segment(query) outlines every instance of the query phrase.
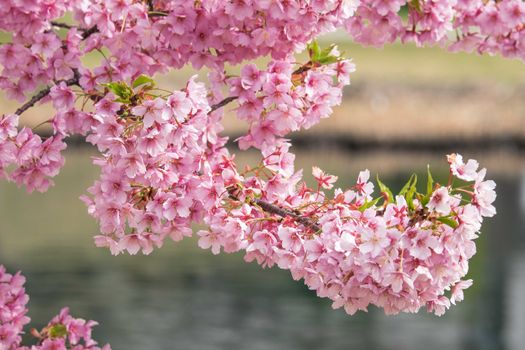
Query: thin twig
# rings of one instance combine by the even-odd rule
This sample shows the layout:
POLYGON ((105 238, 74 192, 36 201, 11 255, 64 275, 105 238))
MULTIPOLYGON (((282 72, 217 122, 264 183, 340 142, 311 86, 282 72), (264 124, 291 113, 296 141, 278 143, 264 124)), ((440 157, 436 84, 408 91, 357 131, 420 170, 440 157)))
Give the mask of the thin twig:
POLYGON ((168 16, 168 14, 164 12, 156 11, 149 11, 148 13, 148 17, 164 17, 168 16))
POLYGON ((211 106, 211 110, 207 113, 211 113, 220 108, 223 107, 231 102, 236 101, 234 100, 238 99, 238 96, 230 96, 219 102, 218 103, 211 106))
POLYGON ((50 24, 55 27, 67 29, 71 29, 75 28, 81 31, 85 31, 87 29, 76 27, 78 26, 71 25, 64 23, 57 22, 55 21, 51 21, 50 24))
POLYGON ((95 25, 90 28, 85 30, 84 31, 82 35, 82 40, 84 40, 86 39, 93 34, 97 33, 99 31, 97 26, 95 25))
POLYGON ((310 61, 300 67, 292 73, 294 75, 301 74, 306 72, 312 68, 312 64, 310 61))
POLYGON ((316 232, 321 231, 321 228, 314 222, 310 219, 306 217, 297 214, 292 211, 282 208, 278 206, 256 198, 253 202, 258 206, 267 212, 275 214, 284 218, 287 217, 291 217, 295 219, 295 220, 303 225, 312 229, 316 232))
MULTIPOLYGON (((322 230, 317 223, 309 218, 300 215, 295 212, 288 209, 285 209, 279 206, 265 201, 260 199, 253 199, 248 203, 260 208, 265 212, 277 215, 283 218, 290 217, 302 224, 306 227, 311 228, 315 232, 319 232, 322 230)), ((229 193, 230 198, 236 201, 240 201, 239 200, 236 195, 231 192, 229 193)))
POLYGON ((73 25, 68 24, 59 22, 51 21, 50 24, 55 27, 67 29, 76 29, 81 32, 82 32, 82 40, 86 39, 91 35, 99 31, 96 25, 89 28, 84 28, 73 25))

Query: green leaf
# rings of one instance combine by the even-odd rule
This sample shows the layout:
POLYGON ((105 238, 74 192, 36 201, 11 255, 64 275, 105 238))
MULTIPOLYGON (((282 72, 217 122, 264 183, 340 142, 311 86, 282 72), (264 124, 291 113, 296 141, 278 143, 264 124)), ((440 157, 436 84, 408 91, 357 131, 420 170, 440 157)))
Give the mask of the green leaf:
POLYGON ((311 62, 323 65, 331 64, 339 61, 340 57, 333 54, 334 49, 337 47, 334 43, 328 47, 322 50, 316 40, 312 42, 312 43, 308 45, 308 50, 311 62))
POLYGON ((459 226, 458 222, 453 219, 449 217, 438 217, 437 220, 449 226, 454 229, 458 227, 459 226))
POLYGON ((140 75, 133 81, 132 86, 134 88, 145 84, 149 84, 149 87, 151 87, 155 86, 155 82, 151 77, 144 75, 140 75))
POLYGON ((415 9, 418 13, 422 13, 421 5, 419 0, 410 0, 408 4, 409 4, 409 6, 415 9))
POLYGON ((333 50, 338 46, 334 44, 331 44, 330 46, 326 48, 321 51, 320 56, 321 58, 330 57, 328 56, 336 57, 332 55, 333 50))
POLYGON ((325 65, 326 65, 338 62, 339 60, 339 58, 335 56, 328 56, 324 57, 321 57, 318 61, 320 64, 325 65))
POLYGON ((312 62, 316 62, 319 60, 321 52, 321 50, 316 40, 315 40, 310 44, 308 46, 308 50, 310 58, 310 59, 312 62))
POLYGON ((383 197, 379 197, 371 201, 366 202, 362 205, 359 207, 359 211, 363 212, 367 209, 372 207, 373 206, 377 205, 377 204, 382 198, 383 197))
POLYGON ((433 187, 434 181, 430 171, 430 167, 431 166, 427 165, 427 191, 426 195, 422 197, 421 201, 423 206, 426 206, 430 200, 431 195, 433 191, 433 187))
POLYGON ((67 336, 67 329, 65 325, 61 324, 54 324, 49 330, 49 337, 52 338, 62 338, 67 336))
POLYGON ((431 166, 427 165, 427 195, 431 194, 433 190, 433 186, 434 182, 433 178, 431 174, 430 167, 431 166))
POLYGON ((416 174, 412 174, 410 178, 406 184, 404 186, 399 193, 399 195, 404 196, 407 192, 415 178, 417 183, 417 176, 416 174))
POLYGON ((412 174, 412 175, 408 181, 404 186, 398 194, 404 196, 407 202, 407 204, 410 210, 414 210, 415 209, 413 201, 414 196, 416 193, 417 189, 416 184, 417 186, 417 176, 416 174, 412 174))
POLYGON ((133 92, 129 86, 126 83, 122 82, 110 82, 112 83, 102 84, 102 85, 106 87, 111 91, 117 96, 127 101, 133 94, 133 92))
POLYGON ((390 203, 394 202, 394 197, 392 192, 389 187, 388 187, 383 183, 380 180, 378 175, 377 174, 376 178, 379 188, 382 193, 386 193, 388 196, 388 202, 390 203))
POLYGON ((415 208, 413 201, 414 195, 416 194, 417 190, 416 186, 417 184, 417 177, 418 176, 414 175, 414 180, 410 187, 409 188, 405 196, 408 206, 410 210, 414 210, 415 208))

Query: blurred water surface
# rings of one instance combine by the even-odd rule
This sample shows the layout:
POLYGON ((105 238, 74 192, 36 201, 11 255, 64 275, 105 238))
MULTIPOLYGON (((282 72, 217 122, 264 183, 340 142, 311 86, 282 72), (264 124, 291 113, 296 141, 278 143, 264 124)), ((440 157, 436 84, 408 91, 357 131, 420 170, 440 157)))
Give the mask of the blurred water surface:
MULTIPOLYGON (((97 175, 97 170, 90 165, 89 151, 69 151, 66 168, 57 179, 57 185, 47 193, 29 195, 10 184, 0 182, 0 262, 11 271, 22 270, 28 279, 26 288, 30 296, 30 314, 34 326, 40 327, 64 305, 69 305, 74 315, 99 321, 101 325, 95 329, 95 337, 103 343, 110 342, 114 350, 163 349, 169 350, 246 349, 256 350, 277 349, 329 349, 409 350, 500 349, 517 350, 525 347, 525 171, 522 163, 499 155, 492 162, 498 171, 488 175, 498 183, 497 216, 485 222, 482 234, 477 242, 478 254, 473 258, 469 275, 476 283, 466 293, 466 300, 440 318, 421 312, 416 315, 385 316, 381 310, 371 308, 369 312, 350 317, 341 310, 332 310, 329 302, 317 297, 300 282, 293 282, 288 272, 276 268, 264 270, 254 264, 245 264, 240 254, 214 256, 208 251, 197 249, 195 239, 188 239, 176 245, 171 243, 149 256, 110 256, 109 252, 94 247, 91 236, 97 232, 97 227, 78 198, 97 175), (513 164, 513 168, 505 172, 498 164, 513 164)), ((314 155, 298 153, 298 162, 306 167, 314 163, 341 177, 340 186, 350 185, 363 163, 368 163, 373 174, 380 169, 383 181, 398 190, 409 175, 406 164, 412 164, 411 169, 423 173, 429 160, 437 177, 446 178, 446 165, 442 157, 382 154, 379 160, 372 154, 342 155, 327 150, 314 155)), ((477 155, 482 163, 484 155, 477 155)))

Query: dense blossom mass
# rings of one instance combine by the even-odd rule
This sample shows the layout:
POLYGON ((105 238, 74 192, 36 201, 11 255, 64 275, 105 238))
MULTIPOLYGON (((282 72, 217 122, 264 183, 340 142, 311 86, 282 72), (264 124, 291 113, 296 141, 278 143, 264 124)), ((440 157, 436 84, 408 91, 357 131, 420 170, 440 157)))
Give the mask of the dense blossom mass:
POLYGON ((75 350, 111 350, 108 344, 101 348, 97 346, 97 342, 91 338, 92 327, 98 324, 93 321, 86 321, 82 319, 76 319, 69 315, 69 310, 65 308, 56 316, 40 331, 32 328, 31 333, 37 340, 37 345, 29 346, 25 346, 21 345, 24 326, 28 324, 30 320, 26 315, 27 311, 27 305, 29 298, 24 289, 25 278, 19 273, 12 275, 6 272, 4 266, 0 265, 0 350, 64 350, 68 349, 75 350))
MULTIPOLYGON (((0 176, 32 190, 46 192, 63 165, 67 137, 80 134, 101 153, 93 162, 100 168, 100 177, 83 197, 90 214, 100 222, 100 234, 95 237, 96 246, 107 247, 114 253, 150 253, 168 238, 178 241, 192 234, 192 223, 205 223, 210 229, 199 231, 199 246, 216 253, 244 251, 246 260, 290 270, 294 279, 301 279, 321 297, 327 297, 351 314, 372 304, 383 308, 387 313, 414 312, 423 307, 439 315, 463 297, 463 292, 473 281, 464 280, 483 218, 494 215, 495 185, 474 160, 463 161, 461 155, 449 154, 450 176, 447 183, 434 182, 429 170, 425 191, 419 190, 415 175, 397 195, 378 180, 379 194, 375 194, 368 170, 361 172, 353 188, 335 190, 337 178, 314 166, 315 189, 302 182, 302 170, 296 171, 287 136, 291 132, 312 127, 341 103, 343 87, 350 84, 350 75, 355 68, 351 60, 344 58, 336 46, 320 47, 315 37, 343 28, 358 43, 378 46, 398 40, 425 45, 448 45, 450 49, 525 58, 525 6, 521 0, 486 1, 476 0, 382 0, 319 0, 299 1, 237 0, 227 1, 47 0, 5 1, 0 9, 0 29, 11 34, 11 39, 0 46, 0 88, 10 98, 23 102, 17 110, 0 117, 0 176), (252 147, 260 151, 261 163, 244 169, 238 168, 221 132, 224 107, 231 102, 237 119, 248 124, 248 132, 236 141, 242 150, 252 147), (209 68, 208 86, 193 76, 182 90, 168 91, 158 88, 150 76, 188 65, 209 68), (47 120, 53 131, 49 137, 41 137, 21 121, 22 114, 37 103, 51 102, 56 114, 47 120), (87 55, 100 55, 99 65, 85 65, 87 55), (246 61, 269 56, 265 68, 246 61), (308 57, 303 63, 294 55, 306 49, 308 57), (233 65, 240 65, 238 74, 227 73, 233 65)), ((1 322, 10 327, 9 344, 18 344, 21 327, 27 322, 21 286, 20 318, 1 322)))

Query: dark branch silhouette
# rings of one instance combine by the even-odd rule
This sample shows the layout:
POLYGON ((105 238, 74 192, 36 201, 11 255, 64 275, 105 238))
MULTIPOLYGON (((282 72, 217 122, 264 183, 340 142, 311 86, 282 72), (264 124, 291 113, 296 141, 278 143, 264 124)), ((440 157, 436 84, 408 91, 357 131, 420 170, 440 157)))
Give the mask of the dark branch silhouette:
POLYGON ((218 103, 211 106, 211 110, 208 112, 211 113, 223 107, 231 102, 235 101, 237 98, 238 100, 238 96, 230 96, 219 102, 218 103))

